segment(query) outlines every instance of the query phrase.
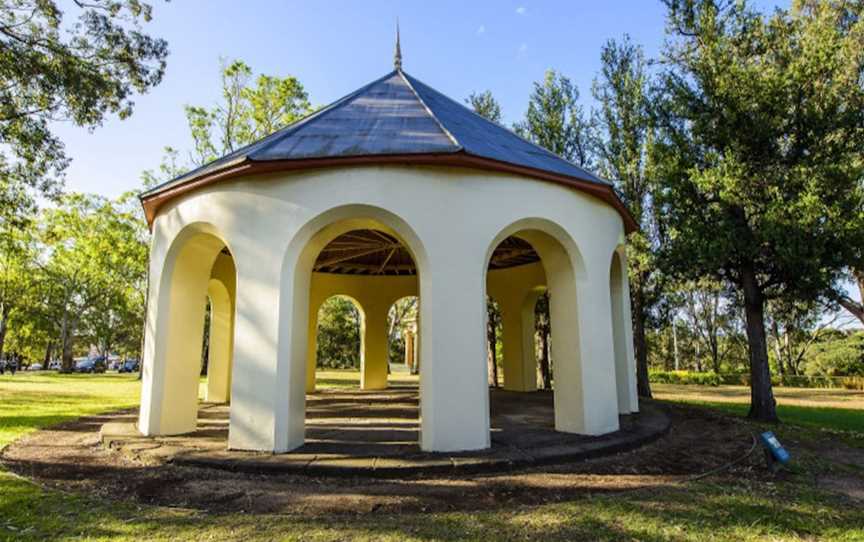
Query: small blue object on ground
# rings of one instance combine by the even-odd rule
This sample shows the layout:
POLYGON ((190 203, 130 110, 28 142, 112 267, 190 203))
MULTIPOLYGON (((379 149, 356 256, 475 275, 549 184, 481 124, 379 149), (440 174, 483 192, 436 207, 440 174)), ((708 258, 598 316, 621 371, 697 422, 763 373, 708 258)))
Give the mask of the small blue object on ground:
POLYGON ((784 465, 790 461, 791 457, 787 450, 782 446, 772 431, 768 431, 761 433, 760 438, 763 445, 766 450, 766 457, 769 457, 769 464, 772 460, 784 465))

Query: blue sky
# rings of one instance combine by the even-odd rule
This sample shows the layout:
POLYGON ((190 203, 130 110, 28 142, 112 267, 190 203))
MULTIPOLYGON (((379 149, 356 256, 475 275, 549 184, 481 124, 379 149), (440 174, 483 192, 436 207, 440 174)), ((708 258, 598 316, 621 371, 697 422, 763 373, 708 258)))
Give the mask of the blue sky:
MULTIPOLYGON (((491 90, 501 103, 507 125, 523 116, 533 81, 540 79, 547 68, 555 68, 573 80, 587 102, 591 83, 598 70, 600 48, 607 40, 627 33, 651 55, 658 54, 664 39, 664 8, 659 0, 550 1, 504 0, 477 2, 442 0, 431 2, 389 0, 377 1, 280 1, 178 0, 168 3, 153 0, 155 16, 146 31, 169 40, 168 68, 162 84, 147 95, 137 96, 134 116, 124 121, 111 118, 93 132, 65 124, 56 127, 73 161, 67 173, 67 189, 113 196, 139 187, 141 171, 158 166, 166 144, 184 151, 190 144, 182 108, 185 104, 212 105, 218 99, 219 59, 243 59, 258 73, 295 76, 304 84, 314 105, 325 104, 392 70, 395 20, 400 19, 405 70, 453 98, 463 99, 473 91, 491 90)), ((762 0, 759 5, 770 7, 774 2, 762 0)))

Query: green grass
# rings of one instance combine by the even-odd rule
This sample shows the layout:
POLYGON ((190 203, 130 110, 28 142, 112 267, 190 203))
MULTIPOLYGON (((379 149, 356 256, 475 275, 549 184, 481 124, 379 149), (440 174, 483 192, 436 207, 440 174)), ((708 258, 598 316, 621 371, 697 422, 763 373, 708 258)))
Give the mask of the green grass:
MULTIPOLYGON (((302 518, 286 515, 209 514, 186 510, 128 504, 45 490, 12 474, 0 471, 0 540, 244 540, 388 540, 392 541, 467 540, 704 540, 864 540, 864 507, 811 487, 812 472, 792 477, 789 481, 768 484, 742 480, 722 485, 711 481, 609 494, 595 494, 569 502, 532 507, 503 505, 491 511, 396 515, 372 514, 318 518, 302 518)), ((35 429, 83 415, 135 405, 139 386, 133 377, 110 375, 83 376, 21 375, 0 378, 0 445, 35 429)))
MULTIPOLYGON (((775 387, 774 392, 778 404, 777 411, 782 422, 787 425, 795 425, 812 429, 823 429, 856 433, 864 435, 864 392, 837 389, 795 388, 775 387)), ((652 384, 652 388, 655 398, 667 401, 714 408, 736 416, 745 416, 749 411, 750 389, 743 386, 712 386, 652 384)))
MULTIPOLYGON (((794 405, 781 405, 777 407, 778 416, 784 424, 801 426, 811 428, 864 433, 864 411, 860 410, 825 407, 806 407, 794 405)), ((746 416, 749 410, 749 404, 739 403, 684 400, 672 400, 675 402, 707 407, 719 410, 737 416, 746 416)))
POLYGON ((0 377, 0 448, 27 432, 82 416, 130 407, 137 405, 140 393, 140 383, 135 374, 73 375, 62 375, 51 372, 30 373, 19 372, 14 376, 7 373, 0 377))

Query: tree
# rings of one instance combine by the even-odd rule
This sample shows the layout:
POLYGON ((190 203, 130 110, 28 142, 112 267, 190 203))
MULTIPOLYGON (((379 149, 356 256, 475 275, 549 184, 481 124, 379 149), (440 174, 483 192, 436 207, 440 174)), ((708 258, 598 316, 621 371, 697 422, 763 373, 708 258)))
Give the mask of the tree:
POLYGON ((540 367, 541 385, 542 389, 548 390, 552 389, 552 380, 553 374, 550 354, 551 322, 549 304, 549 296, 548 292, 544 292, 538 299, 535 305, 535 335, 540 337, 540 359, 539 363, 540 367))
POLYGON ((618 192, 641 229, 628 236, 627 255, 632 313, 634 347, 637 370, 637 388, 640 396, 652 397, 648 375, 648 359, 646 329, 650 313, 661 294, 661 283, 657 275, 657 253, 661 237, 653 205, 653 195, 656 185, 652 163, 652 139, 648 106, 649 79, 643 50, 626 36, 620 43, 610 39, 601 50, 601 75, 593 81, 592 92, 599 105, 595 123, 601 133, 595 145, 600 173, 607 178, 613 179, 618 192))
POLYGON ((857 301, 852 298, 843 290, 842 286, 837 286, 835 299, 838 304, 859 320, 860 323, 864 324, 864 272, 860 269, 852 269, 850 273, 859 293, 859 298, 863 301, 857 301))
MULTIPOLYGON (((62 9, 52 0, 12 0, 0 5, 0 179, 0 190, 14 192, 24 187, 49 196, 57 195, 63 172, 68 163, 62 143, 51 131, 50 122, 69 121, 79 126, 96 127, 110 114, 117 114, 122 118, 128 117, 133 111, 133 93, 145 93, 160 82, 164 73, 168 51, 165 40, 150 37, 142 32, 142 24, 151 21, 151 6, 138 0, 108 0, 74 1, 62 9)), ((9 205, 5 194, 0 194, 0 205, 9 205)))
POLYGON ((147 249, 142 223, 133 212, 121 210, 124 206, 128 209, 128 195, 115 203, 96 195, 68 194, 61 199, 58 206, 43 210, 40 227, 40 238, 43 248, 41 272, 49 289, 44 296, 48 311, 59 324, 59 344, 63 371, 71 371, 74 343, 77 336, 89 338, 107 355, 119 342, 139 344, 143 314, 143 291, 146 274, 147 249))
POLYGON ((360 368, 360 351, 361 345, 360 330, 362 317, 359 310, 349 298, 342 296, 333 296, 325 301, 319 310, 319 314, 317 334, 317 358, 319 367, 338 368, 360 368))
POLYGON ((35 285, 34 276, 37 251, 31 231, 32 215, 21 216, 20 212, 23 207, 21 203, 8 207, 0 207, 0 361, 4 356, 6 340, 10 325, 10 320, 14 319, 19 311, 25 310, 28 304, 28 295, 35 285), (2 211, 11 211, 14 215, 10 216, 2 211))
POLYGON ((768 360, 765 321, 765 303, 779 297, 807 301, 831 295, 845 267, 860 260, 862 244, 862 194, 864 131, 864 89, 859 78, 864 68, 864 26, 861 3, 797 0, 790 9, 763 16, 744 2, 722 2, 711 0, 667 0, 669 37, 662 61, 666 64, 657 101, 657 122, 662 130, 663 162, 661 199, 668 236, 663 258, 671 272, 686 278, 711 277, 736 290, 743 300, 751 377, 751 419, 777 421, 768 360))
POLYGON ((591 150, 592 128, 578 102, 579 94, 577 87, 571 83, 570 79, 551 70, 547 70, 543 82, 535 82, 524 121, 515 124, 514 129, 519 135, 580 166, 591 167, 591 150))
POLYGON ((194 165, 201 165, 264 137, 298 120, 312 111, 307 94, 300 82, 293 76, 282 77, 259 75, 252 85, 252 68, 242 61, 236 60, 222 68, 222 102, 212 107, 186 106, 186 114, 193 142, 193 150, 189 156, 194 165))
POLYGON ((704 346, 711 360, 711 369, 716 373, 721 373, 721 365, 734 344, 733 338, 736 334, 739 327, 736 327, 738 307, 725 296, 721 285, 711 281, 703 280, 693 283, 688 283, 680 288, 678 294, 681 298, 683 313, 690 329, 694 332, 697 343, 700 347, 704 346))
POLYGON ((502 119, 502 114, 500 105, 489 90, 479 93, 471 93, 465 101, 475 113, 489 120, 500 124, 502 119))

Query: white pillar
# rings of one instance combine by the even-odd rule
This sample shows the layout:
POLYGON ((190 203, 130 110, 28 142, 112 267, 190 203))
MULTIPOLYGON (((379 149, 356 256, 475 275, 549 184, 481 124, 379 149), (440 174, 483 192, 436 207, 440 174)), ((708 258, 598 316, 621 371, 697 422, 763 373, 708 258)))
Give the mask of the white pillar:
POLYGON ((636 379, 635 359, 633 347, 628 278, 625 258, 622 252, 614 255, 610 272, 610 286, 612 309, 612 326, 613 332, 617 390, 619 413, 626 414, 638 411, 638 403, 636 379))
POLYGON ((227 288, 219 279, 210 279, 208 293, 211 308, 210 323, 206 394, 205 401, 215 403, 226 403, 230 400, 231 359, 233 348, 233 301, 227 288))
POLYGON ((361 327, 361 389, 368 390, 375 390, 386 389, 388 385, 388 338, 387 317, 390 305, 385 302, 368 301, 362 304, 363 314, 363 319, 361 327))
MULTIPOLYGON (((236 313, 234 351, 234 366, 232 382, 229 434, 229 445, 231 449, 284 452, 303 443, 303 407, 305 382, 299 381, 301 406, 299 410, 300 427, 285 428, 279 426, 279 421, 285 419, 289 399, 296 398, 297 389, 288 385, 286 374, 288 362, 279 359, 278 338, 280 315, 280 268, 271 258, 268 266, 262 258, 249 254, 237 254, 236 259, 237 268, 236 313)), ((305 362, 301 367, 301 374, 305 368, 305 362)))
POLYGON ((578 340, 572 345, 571 336, 575 335, 567 328, 561 329, 559 313, 563 310, 560 297, 553 288, 550 298, 552 314, 552 339, 553 358, 556 362, 555 375, 556 428, 563 431, 592 435, 600 435, 619 429, 614 348, 611 321, 611 303, 608 282, 608 261, 594 261, 586 259, 591 263, 587 266, 587 276, 581 281, 574 305, 578 304, 578 340), (569 367, 563 374, 560 361, 568 348, 578 348, 580 361, 579 371, 571 371, 569 367), (571 398, 561 392, 570 390, 570 386, 578 386, 582 390, 571 398), (577 409, 582 411, 582 416, 563 415, 565 410, 575 413, 577 409), (562 403, 559 413, 559 399, 562 403))
POLYGON ((421 270, 420 321, 420 349, 422 362, 420 368, 421 448, 425 451, 453 451, 483 449, 490 446, 489 421, 489 400, 486 351, 486 302, 483 285, 485 278, 473 261, 472 254, 462 254, 455 250, 443 251, 430 258, 433 263, 428 270, 421 270))
MULTIPOLYGON (((181 434, 194 431, 197 425, 198 389, 201 360, 206 296, 211 267, 223 243, 216 238, 205 234, 191 234, 173 242, 182 244, 166 252, 164 261, 155 256, 151 263, 151 286, 148 307, 139 427, 139 431, 148 436, 181 434)), ((157 247, 154 242, 154 254, 165 247, 157 247)))

